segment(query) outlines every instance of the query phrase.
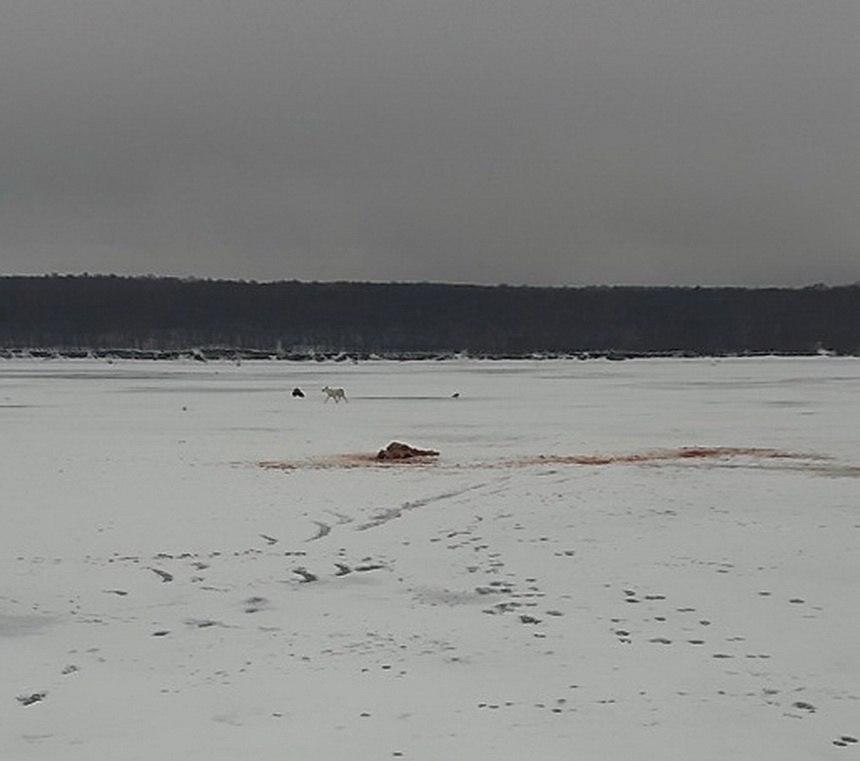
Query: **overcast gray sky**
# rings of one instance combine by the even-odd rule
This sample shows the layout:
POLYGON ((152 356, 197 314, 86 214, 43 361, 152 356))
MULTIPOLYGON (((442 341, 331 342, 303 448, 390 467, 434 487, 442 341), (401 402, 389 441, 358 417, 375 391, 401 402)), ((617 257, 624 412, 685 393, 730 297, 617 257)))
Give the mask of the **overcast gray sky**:
POLYGON ((794 285, 860 281, 860 2, 856 0, 0 0, 0 273, 83 272, 146 273, 253 279, 382 280, 567 285, 608 284, 794 285))

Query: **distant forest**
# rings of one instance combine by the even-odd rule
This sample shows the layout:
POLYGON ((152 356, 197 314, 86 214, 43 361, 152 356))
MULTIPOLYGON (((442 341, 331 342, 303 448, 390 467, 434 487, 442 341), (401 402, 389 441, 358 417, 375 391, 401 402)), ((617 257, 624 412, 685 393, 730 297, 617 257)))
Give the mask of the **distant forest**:
POLYGON ((566 355, 624 357, 650 355, 812 354, 822 352, 860 356, 860 286, 750 289, 736 288, 604 287, 560 288, 423 284, 256 282, 141 277, 53 275, 0 277, 0 351, 7 356, 22 352, 87 353, 161 357, 192 351, 199 358, 223 356, 268 356, 297 359, 334 356, 431 357, 458 353, 479 357, 510 357, 566 355))

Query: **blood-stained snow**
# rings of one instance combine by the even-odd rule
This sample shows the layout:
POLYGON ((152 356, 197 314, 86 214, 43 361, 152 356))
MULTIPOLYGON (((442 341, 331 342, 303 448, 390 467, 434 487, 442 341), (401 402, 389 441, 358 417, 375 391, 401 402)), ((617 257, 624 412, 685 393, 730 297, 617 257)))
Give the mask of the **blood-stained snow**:
POLYGON ((0 359, 0 758, 21 761, 176 759, 491 761, 533 759, 747 759, 783 761, 858 757, 860 733, 860 359, 818 357, 701 360, 481 361, 335 363, 53 360, 0 359), (393 440, 441 452, 429 461, 378 463, 372 456, 393 440), (347 402, 325 404, 322 387, 344 387, 347 402))

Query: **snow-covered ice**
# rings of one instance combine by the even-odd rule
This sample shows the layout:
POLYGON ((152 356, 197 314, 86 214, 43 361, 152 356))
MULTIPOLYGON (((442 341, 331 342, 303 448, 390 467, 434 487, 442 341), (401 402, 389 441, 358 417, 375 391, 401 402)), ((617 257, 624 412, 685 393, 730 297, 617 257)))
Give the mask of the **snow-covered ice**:
POLYGON ((749 759, 783 761, 857 757, 860 752, 860 589, 860 360, 821 357, 703 360, 301 363, 221 363, 19 359, 0 361, 0 757, 11 761, 181 759, 488 761, 534 759, 749 759), (340 457, 372 453, 394 440, 441 451, 437 462, 380 466, 340 457), (349 402, 325 405, 320 388, 345 387, 349 402))

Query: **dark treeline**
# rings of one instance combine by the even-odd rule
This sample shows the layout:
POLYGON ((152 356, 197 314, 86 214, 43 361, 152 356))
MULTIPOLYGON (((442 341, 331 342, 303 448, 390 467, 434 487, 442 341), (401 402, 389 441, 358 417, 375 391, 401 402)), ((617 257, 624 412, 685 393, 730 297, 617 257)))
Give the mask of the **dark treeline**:
POLYGON ((139 277, 54 275, 41 277, 0 277, 0 348, 5 350, 104 351, 121 349, 148 352, 202 351, 291 356, 338 352, 356 355, 411 356, 461 352, 476 356, 524 356, 534 354, 679 354, 712 355, 769 353, 808 354, 823 350, 860 356, 860 286, 779 289, 624 287, 553 288, 427 284, 323 283, 280 282, 266 283, 139 277))

